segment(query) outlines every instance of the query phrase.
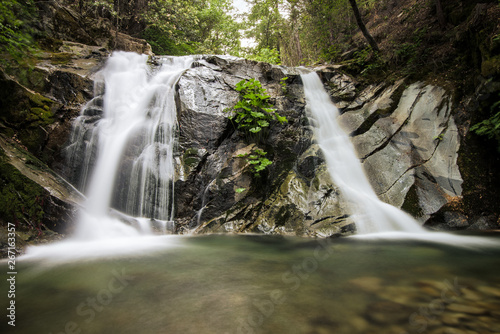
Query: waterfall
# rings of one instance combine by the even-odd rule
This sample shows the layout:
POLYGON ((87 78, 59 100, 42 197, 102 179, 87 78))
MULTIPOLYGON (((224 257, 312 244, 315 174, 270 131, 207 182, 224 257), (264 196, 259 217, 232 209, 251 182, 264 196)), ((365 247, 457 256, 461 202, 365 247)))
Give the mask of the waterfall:
POLYGON ((192 63, 193 57, 179 57, 163 58, 161 66, 155 70, 147 64, 148 56, 124 52, 114 52, 101 73, 102 83, 97 83, 105 92, 98 103, 90 103, 77 121, 72 138, 70 157, 74 159, 80 155, 84 155, 79 184, 83 187, 88 199, 76 235, 88 236, 100 234, 104 228, 112 226, 112 230, 105 233, 122 233, 129 228, 111 222, 108 216, 110 207, 140 219, 135 219, 140 222, 142 231, 150 231, 143 226, 144 218, 170 222, 174 216, 173 193, 175 131, 177 126, 175 96, 175 85, 182 74, 192 63), (90 130, 81 124, 89 121, 89 117, 94 117, 96 113, 103 115, 90 130), (88 171, 88 165, 93 157, 95 161, 92 171, 88 171), (96 109, 96 105, 102 107, 100 112, 88 112, 96 109), (78 154, 74 152, 78 147, 85 152, 78 154))
POLYGON ((329 173, 332 179, 339 188, 344 197, 350 203, 352 210, 351 215, 355 221, 358 233, 363 234, 397 231, 417 233, 425 231, 412 217, 395 207, 381 201, 372 188, 360 162, 355 153, 355 149, 348 136, 338 124, 336 119, 339 114, 338 110, 332 102, 317 74, 313 72, 301 75, 303 83, 308 116, 314 126, 314 133, 317 141, 324 155, 329 173))

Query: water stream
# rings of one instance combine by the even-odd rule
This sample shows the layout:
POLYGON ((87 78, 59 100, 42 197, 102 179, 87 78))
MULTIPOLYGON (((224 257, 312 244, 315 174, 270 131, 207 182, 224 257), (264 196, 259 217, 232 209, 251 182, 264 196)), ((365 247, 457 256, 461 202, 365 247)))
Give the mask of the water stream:
POLYGON ((330 175, 345 197, 349 202, 358 233, 363 234, 398 231, 416 233, 421 233, 425 230, 411 217, 402 211, 380 200, 374 192, 359 160, 356 155, 354 147, 348 136, 336 120, 339 112, 326 92, 320 79, 314 71, 310 73, 301 75, 304 86, 304 92, 306 96, 308 115, 314 126, 314 133, 325 158, 330 175))
MULTIPOLYGON (((147 62, 147 56, 121 52, 116 52, 108 61, 103 73, 105 89, 104 100, 104 118, 97 124, 98 154, 87 192, 88 196, 86 211, 92 215, 102 217, 107 215, 114 196, 120 195, 118 206, 127 214, 137 217, 144 217, 167 221, 173 220, 173 191, 175 131, 176 125, 175 84, 180 76, 192 64, 193 58, 164 58, 161 67, 153 73, 147 62)), ((90 225, 83 222, 80 226, 84 229, 90 225)))
POLYGON ((164 239, 153 237, 154 227, 162 233, 173 230, 172 224, 174 209, 173 190, 175 133, 177 125, 175 97, 175 85, 182 73, 191 66, 194 57, 165 57, 160 59, 161 66, 150 66, 146 55, 116 51, 108 60, 105 67, 99 74, 101 79, 96 81, 97 93, 104 90, 104 95, 96 97, 82 112, 76 123, 69 147, 70 165, 76 165, 81 190, 85 192, 87 200, 80 211, 72 237, 63 242, 48 246, 29 248, 26 257, 66 257, 105 256, 117 253, 129 253, 167 246, 164 239), (93 166, 80 166, 79 156, 84 156, 83 162, 93 166), (95 122, 95 114, 102 116, 95 122), (87 123, 94 124, 89 129, 87 123))
MULTIPOLYGON (((18 276, 16 296, 17 323, 14 333, 48 333, 191 334, 305 334, 312 333, 358 334, 375 333, 411 334, 434 333, 496 333, 500 332, 500 278, 494 268, 499 268, 499 249, 473 250, 420 241, 381 241, 346 238, 317 240, 257 235, 183 237, 181 246, 122 257, 108 256, 100 259, 80 261, 69 259, 62 263, 58 256, 17 263, 18 276)), ((0 332, 9 333, 5 320, 0 323, 0 332)), ((0 298, 0 306, 5 310, 8 298, 0 298)))

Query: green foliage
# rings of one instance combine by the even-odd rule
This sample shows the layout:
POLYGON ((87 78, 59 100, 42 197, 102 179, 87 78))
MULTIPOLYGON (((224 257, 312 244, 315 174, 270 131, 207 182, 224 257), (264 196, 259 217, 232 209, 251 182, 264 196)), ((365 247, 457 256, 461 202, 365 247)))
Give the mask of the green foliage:
POLYGON ((236 84, 236 89, 240 94, 240 101, 231 109, 225 111, 230 112, 234 112, 234 115, 228 117, 237 124, 237 128, 247 133, 253 134, 250 137, 261 132, 263 128, 268 128, 271 122, 275 120, 281 123, 287 122, 286 117, 279 115, 274 107, 269 100, 270 97, 262 87, 261 83, 257 80, 253 78, 249 80, 243 80, 236 84))
POLYGON ((237 193, 241 193, 245 191, 247 189, 245 188, 238 188, 234 191, 237 193))
POLYGON ((349 71, 357 74, 359 73, 364 77, 377 76, 386 69, 386 65, 381 55, 377 52, 372 50, 371 47, 367 47, 354 52, 352 59, 344 63, 349 71))
MULTIPOLYGON (((238 82, 235 89, 239 92, 240 99, 234 107, 224 111, 235 113, 228 118, 235 122, 238 129, 244 132, 247 137, 258 142, 262 139, 261 133, 274 122, 284 123, 288 121, 286 117, 279 115, 274 107, 269 101, 270 97, 262 87, 261 83, 257 80, 253 78, 251 79, 238 82)), ((265 157, 267 153, 260 149, 256 149, 250 154, 239 155, 238 157, 246 157, 253 173, 256 177, 260 177, 260 172, 266 169, 272 162, 265 157)))
POLYGON ((394 51, 394 59, 396 63, 406 63, 409 67, 408 71, 412 71, 416 69, 414 68, 424 61, 425 56, 422 52, 421 44, 423 40, 427 33, 427 28, 421 28, 415 30, 412 37, 412 42, 408 42, 397 45, 394 51))
POLYGON ((248 57, 249 59, 259 61, 266 62, 272 64, 280 65, 281 64, 279 52, 275 49, 271 50, 267 48, 263 48, 263 49, 258 50, 257 54, 248 57))
POLYGON ((489 118, 478 123, 471 127, 470 130, 478 135, 485 136, 491 139, 495 139, 498 143, 498 149, 500 152, 500 99, 491 106, 491 111, 493 115, 489 118))
POLYGON ((221 54, 229 54, 238 55, 240 50, 240 31, 243 25, 237 22, 229 13, 233 10, 232 1, 228 0, 208 0, 197 14, 199 22, 198 27, 200 38, 200 45, 199 49, 200 53, 221 54))
POLYGON ((274 49, 279 50, 280 44, 280 36, 283 30, 284 21, 280 10, 283 9, 283 0, 250 0, 249 2, 252 6, 249 14, 245 23, 248 28, 246 32, 247 37, 254 39, 257 45, 255 49, 258 51, 254 54, 259 54, 259 50, 265 49, 270 50, 274 49))
MULTIPOLYGON (((34 50, 34 42, 32 36, 33 30, 31 25, 37 12, 32 0, 23 0, 21 3, 16 0, 2 0, 0 3, 0 53, 8 54, 13 60, 19 63, 25 61, 24 57, 34 50)), ((2 62, 6 61, 2 56, 2 62)))
POLYGON ((247 162, 251 168, 251 170, 256 177, 260 177, 260 173, 268 167, 273 162, 266 158, 267 152, 260 149, 254 149, 251 153, 241 154, 236 157, 245 158, 247 162))
POLYGON ((287 92, 287 87, 286 80, 288 80, 288 77, 283 77, 285 78, 280 79, 280 83, 283 94, 286 94, 287 92))
POLYGON ((340 55, 350 47, 349 42, 352 35, 357 28, 350 6, 347 0, 333 0, 331 1, 306 1, 300 8, 298 23, 300 26, 300 43, 303 56, 307 63, 312 63, 335 60, 340 55))
POLYGON ((201 0, 197 1, 179 0, 155 0, 148 5, 147 10, 142 16, 147 26, 142 35, 152 46, 155 53, 160 54, 180 55, 198 53, 225 54, 231 53, 236 55, 239 51, 240 25, 227 13, 233 9, 230 0, 201 0))
POLYGON ((136 0, 132 1, 124 0, 78 0, 78 9, 83 16, 88 15, 110 19, 118 30, 128 34, 146 39, 151 45, 155 54, 181 55, 201 53, 220 54, 233 54, 237 55, 240 49, 239 41, 240 37, 240 24, 229 14, 232 10, 232 0, 154 0, 142 1, 136 0))
POLYGON ((163 33, 158 27, 152 26, 147 28, 143 33, 142 37, 148 41, 151 46, 154 53, 160 55, 185 55, 192 54, 196 53, 197 47, 197 43, 191 42, 190 43, 184 42, 178 42, 173 39, 168 37, 170 35, 163 33))

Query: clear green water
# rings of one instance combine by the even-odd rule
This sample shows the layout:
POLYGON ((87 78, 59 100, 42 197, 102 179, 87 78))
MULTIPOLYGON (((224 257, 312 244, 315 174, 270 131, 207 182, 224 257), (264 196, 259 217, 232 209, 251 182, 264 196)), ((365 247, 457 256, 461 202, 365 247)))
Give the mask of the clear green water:
MULTIPOLYGON (((0 325, 1 333, 271 333, 500 333, 500 249, 474 250, 410 241, 374 241, 347 239, 325 241, 263 236, 212 236, 184 237, 180 246, 140 256, 89 260, 53 265, 40 261, 18 261, 16 289, 16 328, 11 328, 4 319, 0 325)), ((6 298, 1 298, 1 308, 7 309, 6 298)), ((1 291, 8 291, 4 280, 1 291)))

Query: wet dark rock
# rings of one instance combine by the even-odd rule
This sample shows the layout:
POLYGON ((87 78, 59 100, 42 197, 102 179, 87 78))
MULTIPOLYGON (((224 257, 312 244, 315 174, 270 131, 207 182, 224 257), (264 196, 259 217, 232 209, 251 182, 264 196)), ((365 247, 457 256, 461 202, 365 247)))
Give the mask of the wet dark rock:
POLYGON ((466 228, 470 225, 466 216, 460 213, 456 212, 445 212, 443 215, 444 220, 447 225, 453 230, 466 228))
MULTIPOLYGON (((42 43, 47 45, 54 44, 58 44, 62 41, 66 41, 84 44, 86 45, 103 47, 108 49, 134 52, 152 55, 152 51, 151 47, 145 40, 133 37, 116 31, 110 21, 104 18, 90 16, 86 17, 77 12, 54 1, 37 1, 36 5, 39 11, 39 15, 38 30, 45 32, 41 38, 42 43)), ((87 57, 92 57, 92 54, 87 57)), ((95 52, 94 55, 99 53, 95 52)))
POLYGON ((499 222, 496 219, 495 215, 490 215, 488 216, 484 216, 480 217, 467 228, 469 230, 494 230, 499 228, 500 226, 499 222))

